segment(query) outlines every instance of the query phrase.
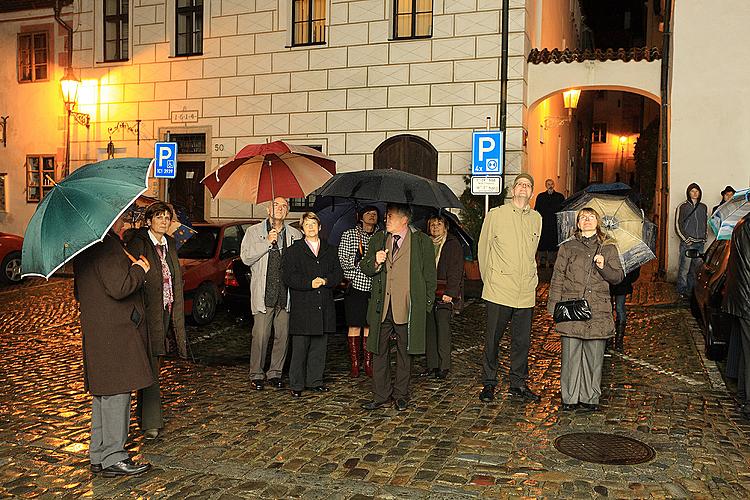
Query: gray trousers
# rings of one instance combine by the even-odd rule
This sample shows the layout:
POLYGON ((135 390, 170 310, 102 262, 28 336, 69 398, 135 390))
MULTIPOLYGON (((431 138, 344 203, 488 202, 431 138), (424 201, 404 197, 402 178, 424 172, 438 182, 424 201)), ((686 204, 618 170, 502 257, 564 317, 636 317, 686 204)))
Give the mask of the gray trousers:
POLYGON ((561 341, 562 345, 561 368, 561 388, 562 402, 568 404, 584 403, 591 404, 598 404, 601 393, 600 383, 606 343, 606 339, 596 339, 586 340, 572 337, 562 336, 561 341))
POLYGON ((327 334, 320 335, 292 335, 292 351, 289 372, 289 385, 291 390, 300 391, 306 388, 318 387, 323 385, 323 377, 326 359, 327 343, 327 334))
POLYGON ((392 311, 390 305, 385 319, 381 324, 378 346, 379 354, 374 354, 372 363, 373 369, 373 386, 374 400, 379 403, 387 402, 390 398, 396 399, 408 399, 410 381, 412 356, 407 352, 408 334, 408 324, 396 324, 393 320, 392 311), (391 335, 396 336, 396 359, 395 384, 391 380, 390 347, 389 343, 391 335))
POLYGON ((100 464, 104 469, 130 457, 124 448, 127 440, 130 417, 130 393, 125 393, 108 396, 93 396, 92 403, 91 430, 91 437, 89 450, 90 464, 100 464))
MULTIPOLYGON (((155 382, 151 386, 137 391, 136 417, 142 430, 157 429, 162 429, 164 426, 163 414, 162 410, 159 378, 160 374, 160 356, 149 353, 150 357, 150 363, 155 382)), ((169 328, 171 324, 171 313, 165 309, 163 313, 163 320, 165 336, 169 332, 169 328)))
POLYGON ((452 307, 437 306, 427 315, 426 342, 426 355, 427 369, 432 370, 436 369, 445 370, 450 370, 451 342, 451 337, 450 322, 452 314, 452 307))
POLYGON ((253 315, 253 321, 250 366, 250 380, 264 380, 264 364, 266 357, 266 351, 271 334, 271 329, 273 325, 274 339, 271 356, 271 364, 266 374, 267 378, 281 378, 287 352, 288 336, 288 314, 285 309, 278 306, 274 308, 268 308, 266 313, 258 313, 253 315))

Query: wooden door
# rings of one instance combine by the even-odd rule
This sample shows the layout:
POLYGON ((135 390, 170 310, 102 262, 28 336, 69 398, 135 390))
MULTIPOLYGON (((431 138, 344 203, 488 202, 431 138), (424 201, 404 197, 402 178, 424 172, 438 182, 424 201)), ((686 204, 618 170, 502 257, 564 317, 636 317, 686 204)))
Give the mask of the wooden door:
POLYGON ((404 171, 437 181, 438 165, 438 152, 428 141, 420 137, 412 135, 399 135, 388 139, 379 145, 374 152, 374 169, 380 169, 391 168, 404 171))
POLYGON ((200 181, 205 175, 205 163, 193 161, 177 161, 177 167, 176 178, 170 182, 169 191, 169 202, 173 204, 184 208, 191 222, 197 222, 204 221, 204 193, 205 187, 200 181))

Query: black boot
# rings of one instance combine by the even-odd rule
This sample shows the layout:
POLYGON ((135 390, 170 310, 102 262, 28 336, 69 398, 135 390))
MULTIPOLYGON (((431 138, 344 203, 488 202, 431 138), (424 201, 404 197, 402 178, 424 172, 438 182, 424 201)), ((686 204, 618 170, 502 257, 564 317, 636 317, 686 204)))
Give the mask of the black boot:
POLYGON ((624 348, 623 343, 624 345, 624 336, 626 325, 626 321, 616 322, 616 333, 615 338, 614 347, 617 352, 623 352, 624 348))

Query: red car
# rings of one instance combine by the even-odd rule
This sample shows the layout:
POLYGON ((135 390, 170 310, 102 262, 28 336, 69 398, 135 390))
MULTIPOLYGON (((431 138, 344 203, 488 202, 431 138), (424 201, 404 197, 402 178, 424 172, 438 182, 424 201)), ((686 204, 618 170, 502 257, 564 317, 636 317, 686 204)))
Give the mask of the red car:
POLYGON ((21 281, 21 264, 23 237, 8 233, 0 232, 0 268, 2 271, 0 274, 0 282, 8 284, 17 283, 21 281))
POLYGON ((239 256, 241 244, 246 229, 259 221, 248 220, 222 223, 198 223, 192 227, 198 232, 185 242, 178 250, 184 283, 185 314, 199 325, 204 325, 212 321, 215 315, 217 306, 222 299, 225 272, 232 259, 239 256))

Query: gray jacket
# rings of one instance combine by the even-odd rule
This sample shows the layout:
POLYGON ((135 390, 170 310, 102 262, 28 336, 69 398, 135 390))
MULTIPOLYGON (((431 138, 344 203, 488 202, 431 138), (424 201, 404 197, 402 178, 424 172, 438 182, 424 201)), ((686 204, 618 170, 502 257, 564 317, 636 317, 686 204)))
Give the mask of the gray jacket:
POLYGON ((689 244, 706 241, 707 225, 707 209, 706 205, 700 202, 696 205, 689 201, 685 201, 677 207, 675 219, 676 223, 676 231, 679 237, 684 243, 689 244))
MULTIPOLYGON (((251 311, 253 315, 266 312, 265 293, 268 259, 268 253, 272 247, 268 240, 268 218, 251 227, 246 231, 242 241, 240 255, 241 259, 245 265, 249 266, 251 271, 250 290, 251 311)), ((287 223, 284 223, 284 234, 287 250, 293 242, 302 238, 302 234, 287 223)), ((287 296, 287 312, 290 304, 289 296, 287 296)))

